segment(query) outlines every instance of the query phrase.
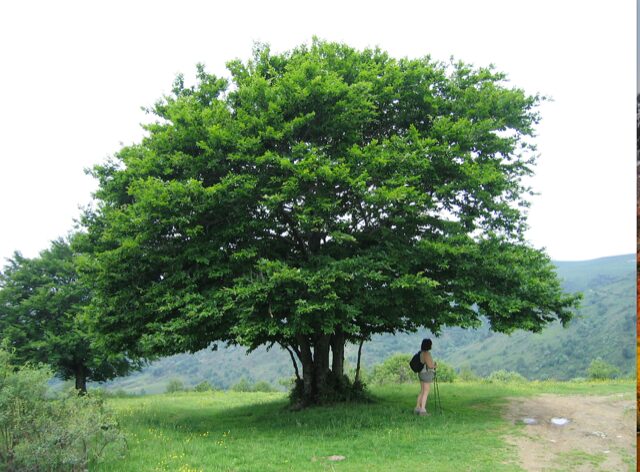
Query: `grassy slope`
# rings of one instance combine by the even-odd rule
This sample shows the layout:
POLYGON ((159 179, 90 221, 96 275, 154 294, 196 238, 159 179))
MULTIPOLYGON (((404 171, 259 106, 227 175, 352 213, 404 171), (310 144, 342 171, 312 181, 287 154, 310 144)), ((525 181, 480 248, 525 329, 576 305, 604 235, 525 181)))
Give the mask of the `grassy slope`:
POLYGON ((554 378, 563 380, 580 376, 586 376, 586 370, 593 358, 600 357, 619 367, 625 375, 635 374, 635 353, 633 347, 635 335, 635 321, 634 280, 624 280, 608 284, 606 291, 587 289, 580 314, 564 329, 559 323, 552 324, 539 334, 517 332, 511 335, 493 334, 486 340, 474 342, 452 353, 448 359, 453 365, 468 364, 480 374, 485 375, 497 369, 504 369, 518 371, 532 378, 554 378), (605 320, 600 318, 609 317, 605 320))
POLYGON ((108 400, 119 413, 121 425, 128 437, 129 451, 125 459, 113 458, 93 468, 97 471, 262 471, 317 471, 331 470, 354 471, 424 470, 437 471, 466 470, 482 471, 521 470, 514 464, 515 450, 502 439, 520 428, 501 419, 500 413, 507 397, 542 393, 634 394, 634 384, 630 381, 605 384, 561 383, 490 384, 480 383, 440 384, 440 394, 445 414, 418 418, 411 413, 417 393, 416 385, 397 385, 374 389, 375 403, 314 408, 298 412, 289 412, 284 394, 214 392, 151 396, 108 400), (344 461, 333 463, 326 459, 332 455, 346 456, 344 461))
POLYGON ((568 291, 580 291, 606 285, 610 282, 617 280, 622 276, 635 273, 636 256, 632 254, 628 255, 615 256, 585 261, 555 261, 558 275, 564 283, 564 288, 568 291))
MULTIPOLYGON (((586 370, 593 358, 600 357, 619 368, 624 375, 634 375, 636 370, 634 345, 636 336, 635 277, 635 256, 626 255, 579 262, 557 262, 558 274, 568 292, 581 291, 584 296, 582 307, 566 329, 554 322, 538 334, 518 331, 510 335, 490 332, 487 325, 475 331, 450 328, 434 341, 434 355, 458 368, 467 365, 483 376, 500 369, 513 370, 533 379, 553 378, 562 380, 586 376, 586 370)), ((419 346, 420 334, 412 335, 382 336, 365 347, 365 354, 370 357, 383 359, 388 356, 388 345, 396 352, 411 352, 411 347, 419 346)))

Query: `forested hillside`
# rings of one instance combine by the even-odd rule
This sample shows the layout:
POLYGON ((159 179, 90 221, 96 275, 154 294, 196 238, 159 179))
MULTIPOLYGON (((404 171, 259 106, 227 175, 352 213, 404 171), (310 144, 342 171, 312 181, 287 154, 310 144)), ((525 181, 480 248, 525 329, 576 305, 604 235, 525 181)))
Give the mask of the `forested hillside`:
MULTIPOLYGON (((500 369, 514 370, 531 379, 552 378, 562 380, 584 376, 590 361, 598 357, 616 366, 626 375, 634 374, 636 361, 635 352, 635 255, 625 255, 581 262, 557 262, 558 273, 567 291, 581 291, 584 295, 582 307, 566 329, 555 322, 539 334, 518 331, 510 335, 491 332, 486 324, 477 330, 447 328, 437 339, 428 332, 377 336, 364 345, 362 362, 367 369, 381 362, 393 353, 411 353, 417 350, 422 337, 434 337, 433 356, 458 368, 467 366, 481 376, 500 369)), ((205 350, 192 355, 186 354, 176 355, 155 361, 138 373, 107 383, 109 389, 121 388, 133 392, 163 392, 169 379, 181 379, 187 387, 206 380, 219 388, 228 388, 243 378, 250 382, 267 381, 276 386, 281 379, 291 377, 294 373, 290 357, 286 352, 276 347, 268 351, 262 348, 248 355, 243 348, 231 346, 217 351, 205 350)), ((346 346, 347 365, 355 366, 357 346, 346 346)))

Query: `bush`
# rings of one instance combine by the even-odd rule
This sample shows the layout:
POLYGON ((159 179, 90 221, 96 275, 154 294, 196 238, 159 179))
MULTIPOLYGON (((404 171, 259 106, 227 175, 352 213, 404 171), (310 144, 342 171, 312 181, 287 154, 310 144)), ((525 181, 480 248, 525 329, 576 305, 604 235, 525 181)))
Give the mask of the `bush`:
POLYGON ((599 357, 592 361, 587 370, 587 375, 590 380, 603 380, 612 379, 616 378, 620 376, 620 370, 616 367, 604 361, 599 357))
POLYGON ((216 389, 215 388, 210 382, 206 381, 202 381, 193 388, 194 392, 204 392, 213 391, 216 389))
POLYGON ((52 373, 48 368, 28 365, 19 367, 11 365, 11 356, 6 350, 0 350, 0 416, 3 432, 0 436, 0 470, 13 471, 83 471, 99 461, 105 451, 113 449, 118 453, 123 453, 126 446, 124 436, 120 433, 113 415, 104 406, 102 398, 90 394, 80 397, 76 390, 67 390, 53 398, 47 398, 48 392, 47 382, 52 373))
POLYGON ((460 370, 458 374, 458 378, 462 381, 475 381, 479 380, 480 377, 468 366, 463 366, 460 370))
POLYGON ((457 379, 457 375, 453 367, 441 361, 436 360, 437 366, 437 370, 436 372, 438 382, 453 382, 457 379))
POLYGON ((273 392, 278 391, 268 382, 264 381, 260 381, 253 385, 252 390, 252 391, 257 392, 273 392))
POLYGON ((231 387, 231 390, 237 392, 249 392, 253 390, 251 383, 247 380, 247 379, 243 378, 231 387))
MULTIPOLYGON (((401 354, 396 354, 386 359, 382 364, 374 365, 370 378, 370 382, 374 384, 401 383, 415 382, 417 379, 417 374, 410 369, 409 362, 413 355, 401 354)), ((455 370, 449 365, 441 361, 436 360, 437 366, 437 380, 443 382, 453 382, 456 377, 455 370)))
POLYGON ((291 376, 291 377, 280 378, 278 381, 278 385, 289 391, 293 389, 294 388, 296 384, 296 380, 297 380, 295 376, 291 376))
POLYGON ((413 355, 403 354, 395 354, 385 360, 380 364, 374 366, 369 379, 370 383, 375 384, 400 383, 405 383, 417 380, 417 374, 413 372, 409 366, 409 362, 413 355))
POLYGON ((492 372, 487 378, 487 382, 527 382, 526 378, 517 372, 509 371, 503 369, 496 371, 492 372))
POLYGON ((182 381, 178 379, 171 379, 168 383, 166 387, 166 393, 174 393, 184 391, 186 390, 182 381))

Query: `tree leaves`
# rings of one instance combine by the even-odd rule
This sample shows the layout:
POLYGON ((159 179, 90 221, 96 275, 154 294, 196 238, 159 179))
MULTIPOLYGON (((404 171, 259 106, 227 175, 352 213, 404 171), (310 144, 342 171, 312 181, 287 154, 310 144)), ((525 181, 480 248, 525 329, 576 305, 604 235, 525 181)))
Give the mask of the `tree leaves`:
POLYGON ((300 333, 311 338, 342 330, 351 341, 384 332, 411 331, 425 326, 435 332, 447 325, 476 326, 481 315, 487 315, 496 331, 539 330, 551 319, 568 320, 578 298, 562 294, 547 256, 524 242, 526 191, 521 179, 531 173, 535 158, 529 139, 539 118, 535 107, 544 99, 507 86, 506 76, 490 68, 476 68, 461 62, 446 64, 429 59, 395 59, 379 49, 359 51, 348 46, 317 40, 276 56, 266 44, 257 46, 250 61, 230 61, 231 80, 227 82, 198 68, 198 84, 187 88, 179 77, 172 92, 151 110, 159 117, 141 144, 123 148, 115 161, 93 169, 99 180, 96 211, 85 216, 92 265, 87 268, 98 292, 95 302, 103 334, 131 352, 171 353, 203 348, 216 339, 253 347, 265 343, 296 345, 300 333), (127 325, 127 336, 117 332, 127 325))

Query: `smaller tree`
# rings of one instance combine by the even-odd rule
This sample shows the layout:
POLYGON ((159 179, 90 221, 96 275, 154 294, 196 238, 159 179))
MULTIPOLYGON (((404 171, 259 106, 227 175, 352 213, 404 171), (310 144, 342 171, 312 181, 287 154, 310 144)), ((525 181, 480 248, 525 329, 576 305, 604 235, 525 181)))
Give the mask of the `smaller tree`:
POLYGON ((518 383, 525 382, 528 380, 519 373, 514 371, 510 371, 503 369, 499 369, 501 370, 494 371, 487 377, 487 381, 491 383, 498 383, 503 382, 507 383, 511 382, 518 383))
POLYGON ((590 380, 604 380, 616 378, 620 375, 620 370, 616 367, 606 362, 599 357, 591 361, 587 371, 587 375, 590 380))
MULTIPOLYGON (((410 369, 409 362, 412 357, 410 354, 394 354, 386 359, 380 364, 374 366, 371 376, 370 381, 375 384, 398 383, 416 382, 417 378, 417 374, 410 369)), ((455 370, 449 365, 441 361, 436 359, 437 367, 437 380, 444 382, 453 382, 456 377, 455 370)))
POLYGON ((394 354, 386 359, 380 364, 374 366, 372 372, 370 380, 372 384, 401 383, 405 383, 416 378, 416 375, 409 366, 409 362, 412 356, 408 354, 394 354))
POLYGON ((464 382, 468 382, 475 381, 479 380, 480 377, 473 371, 469 365, 465 365, 460 368, 459 372, 456 377, 460 380, 464 382))
POLYGON ((173 393, 185 391, 185 387, 183 382, 179 379, 171 379, 168 383, 166 387, 166 393, 173 393))
POLYGON ((209 381, 205 380, 194 386, 193 390, 196 392, 208 392, 215 391, 216 389, 209 381))
POLYGON ((436 372, 437 380, 443 382, 453 382, 457 380, 457 375, 455 369, 450 365, 436 359, 437 365, 437 370, 436 372))
POLYGON ((103 381, 124 374, 140 365, 111 350, 94 338, 83 312, 92 298, 91 288, 79 278, 76 265, 76 258, 69 240, 60 239, 52 242, 51 247, 41 252, 37 258, 29 259, 16 252, 0 274, 0 336, 14 353, 17 363, 39 362, 48 364, 58 376, 65 380, 75 378, 75 388, 85 394, 87 381, 103 381))
POLYGON ((264 392, 268 393, 277 391, 269 382, 265 381, 260 381, 256 383, 255 383, 252 388, 251 390, 254 392, 264 392))
POLYGON ((252 385, 246 378, 242 378, 236 383, 231 387, 231 390, 235 392, 249 392, 253 390, 253 386, 252 385))

